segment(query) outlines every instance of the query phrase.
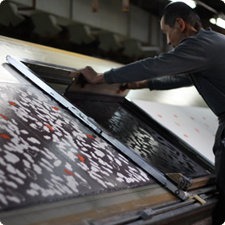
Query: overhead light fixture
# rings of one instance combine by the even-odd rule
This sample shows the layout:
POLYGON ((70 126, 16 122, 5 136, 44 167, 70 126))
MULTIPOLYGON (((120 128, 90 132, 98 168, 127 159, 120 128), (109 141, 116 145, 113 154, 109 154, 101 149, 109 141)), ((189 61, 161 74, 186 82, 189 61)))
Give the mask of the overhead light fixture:
POLYGON ((225 20, 219 17, 217 18, 212 18, 208 21, 211 21, 209 22, 220 27, 224 29, 225 29, 225 20))
POLYGON ((197 4, 196 3, 194 0, 182 0, 184 1, 178 0, 169 0, 172 2, 179 2, 177 1, 182 2, 183 2, 190 6, 191 8, 195 8, 197 4))

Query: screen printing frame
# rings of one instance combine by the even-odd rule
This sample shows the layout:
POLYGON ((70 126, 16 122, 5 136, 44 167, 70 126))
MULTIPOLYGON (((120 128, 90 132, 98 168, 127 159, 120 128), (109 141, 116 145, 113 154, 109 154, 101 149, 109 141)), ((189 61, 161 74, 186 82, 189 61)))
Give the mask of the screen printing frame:
MULTIPOLYGON (((182 190, 178 190, 178 187, 167 178, 162 172, 155 168, 151 165, 144 159, 135 152, 119 141, 113 137, 98 124, 80 110, 75 106, 67 99, 52 88, 48 84, 26 65, 22 62, 27 62, 41 64, 44 66, 54 67, 60 69, 68 71, 76 71, 76 69, 57 65, 44 63, 27 59, 14 58, 10 56, 5 57, 10 65, 11 64, 14 67, 27 78, 45 92, 71 112, 75 116, 83 122, 90 128, 99 135, 106 140, 115 147, 123 154, 128 157, 141 168, 146 172, 157 180, 165 187, 175 194, 178 197, 183 200, 186 200, 190 195, 189 193, 182 190)), ((213 169, 212 165, 209 165, 203 158, 204 163, 213 169)))

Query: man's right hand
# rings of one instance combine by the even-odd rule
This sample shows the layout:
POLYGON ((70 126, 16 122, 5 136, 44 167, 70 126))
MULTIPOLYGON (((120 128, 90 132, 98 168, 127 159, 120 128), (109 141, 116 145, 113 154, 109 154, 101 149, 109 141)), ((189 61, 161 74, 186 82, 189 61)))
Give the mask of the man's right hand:
POLYGON ((120 93, 121 93, 128 89, 139 89, 148 88, 148 85, 147 80, 142 81, 129 83, 126 84, 121 86, 119 92, 120 93))

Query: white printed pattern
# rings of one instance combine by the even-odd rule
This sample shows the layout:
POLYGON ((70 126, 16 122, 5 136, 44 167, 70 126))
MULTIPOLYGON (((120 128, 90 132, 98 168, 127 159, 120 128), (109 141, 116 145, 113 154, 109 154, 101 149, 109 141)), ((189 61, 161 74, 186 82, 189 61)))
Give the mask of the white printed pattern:
POLYGON ((115 189, 147 184, 152 181, 149 176, 119 153, 110 145, 87 128, 49 97, 34 87, 26 87, 19 85, 2 85, 0 88, 0 153, 0 208, 9 208, 18 205, 24 205, 39 202, 58 199, 111 189, 115 189))

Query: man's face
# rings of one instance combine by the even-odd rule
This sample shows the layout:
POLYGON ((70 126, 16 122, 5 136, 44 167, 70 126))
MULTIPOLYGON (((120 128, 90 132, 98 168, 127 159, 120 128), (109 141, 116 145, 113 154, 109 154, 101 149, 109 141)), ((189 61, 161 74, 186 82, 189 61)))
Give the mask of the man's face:
POLYGON ((164 18, 163 16, 160 22, 161 28, 161 30, 166 34, 167 38, 167 44, 172 45, 174 47, 178 46, 179 43, 185 36, 182 29, 181 24, 178 17, 178 19, 177 19, 173 28, 172 28, 164 23, 164 18))

